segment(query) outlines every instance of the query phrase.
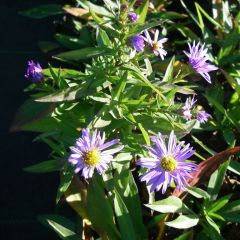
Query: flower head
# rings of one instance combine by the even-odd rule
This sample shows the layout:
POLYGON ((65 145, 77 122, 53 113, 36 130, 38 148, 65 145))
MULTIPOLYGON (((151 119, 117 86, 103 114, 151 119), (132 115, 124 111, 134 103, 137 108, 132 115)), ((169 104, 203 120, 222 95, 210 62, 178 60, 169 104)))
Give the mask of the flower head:
POLYGON ((28 61, 28 66, 27 71, 25 75, 26 78, 31 81, 35 83, 37 83, 41 81, 43 77, 42 67, 41 67, 39 63, 35 63, 31 60, 32 61, 28 61))
POLYGON ((167 53, 163 48, 163 43, 164 43, 168 40, 167 38, 163 38, 159 40, 158 39, 159 34, 159 30, 156 30, 155 33, 153 41, 150 36, 148 31, 146 30, 144 31, 145 37, 145 41, 149 44, 151 49, 156 56, 160 56, 163 61, 164 59, 164 58, 167 54, 167 53))
POLYGON ((206 112, 207 111, 201 110, 197 110, 197 119, 200 123, 204 123, 208 121, 209 118, 211 118, 211 115, 206 112))
POLYGON ((137 22, 137 21, 139 17, 135 12, 129 12, 127 16, 129 17, 127 18, 133 22, 137 22))
POLYGON ((139 52, 143 51, 144 46, 145 48, 144 40, 143 36, 139 35, 134 35, 136 36, 132 36, 130 40, 131 44, 131 46, 139 52))
POLYGON ((195 71, 202 75, 205 79, 207 81, 210 83, 211 83, 210 75, 207 73, 218 69, 217 67, 207 62, 206 61, 210 60, 209 56, 207 53, 208 49, 207 48, 203 48, 205 47, 203 43, 202 47, 199 41, 196 46, 195 42, 194 40, 192 47, 189 43, 189 52, 184 51, 184 52, 187 56, 189 58, 189 62, 195 71))
POLYGON ((108 169, 109 162, 113 159, 113 155, 121 150, 125 146, 119 146, 115 148, 107 150, 106 149, 116 144, 121 140, 115 139, 111 141, 105 143, 105 136, 104 132, 102 137, 99 131, 95 130, 91 136, 90 131, 87 127, 87 129, 82 129, 82 138, 78 138, 74 147, 71 147, 71 153, 69 158, 69 162, 75 166, 75 174, 82 170, 81 175, 85 178, 92 178, 95 168, 100 175, 108 169))
POLYGON ((194 105, 196 103, 196 99, 195 101, 194 96, 191 100, 191 98, 187 98, 187 99, 184 106, 182 108, 182 112, 183 116, 186 120, 190 120, 192 117, 192 109, 194 105))
POLYGON ((191 162, 185 162, 185 160, 192 156, 195 152, 188 144, 184 146, 184 142, 177 143, 177 139, 173 131, 172 131, 169 137, 168 144, 166 145, 164 138, 160 133, 157 136, 154 140, 155 148, 149 146, 145 146, 148 150, 151 156, 152 157, 146 158, 142 158, 136 163, 141 166, 149 169, 149 171, 140 177, 141 181, 146 181, 148 186, 150 186, 150 191, 158 190, 162 189, 162 193, 165 193, 167 188, 173 180, 175 182, 179 190, 185 190, 185 186, 189 185, 187 184, 187 178, 192 178, 192 175, 190 173, 195 171, 196 164, 191 162))

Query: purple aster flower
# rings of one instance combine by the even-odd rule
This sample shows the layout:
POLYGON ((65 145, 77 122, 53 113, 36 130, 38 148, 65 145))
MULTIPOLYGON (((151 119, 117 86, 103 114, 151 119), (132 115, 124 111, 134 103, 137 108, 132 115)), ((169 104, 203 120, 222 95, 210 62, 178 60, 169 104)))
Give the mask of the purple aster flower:
POLYGON ((195 101, 194 96, 191 100, 191 98, 187 98, 187 99, 184 106, 182 108, 182 112, 183 116, 186 120, 190 120, 192 117, 192 109, 194 105, 196 103, 196 99, 195 101))
POLYGON ((162 193, 165 193, 167 188, 173 180, 175 182, 179 190, 185 190, 185 186, 188 186, 187 178, 192 178, 191 172, 194 172, 197 165, 194 163, 184 161, 193 155, 195 151, 188 144, 184 146, 184 141, 177 143, 177 139, 173 131, 172 131, 169 137, 168 144, 166 145, 164 137, 159 133, 153 142, 155 146, 155 148, 149 146, 145 146, 148 150, 151 156, 147 158, 142 158, 136 163, 141 166, 149 169, 149 171, 140 177, 140 181, 146 181, 147 185, 150 186, 150 190, 151 192, 155 190, 158 191, 162 188, 162 193))
POLYGON ((206 47, 204 50, 204 44, 201 46, 199 41, 196 46, 194 41, 192 46, 188 43, 189 48, 189 52, 184 51, 184 52, 187 56, 189 58, 189 62, 195 71, 202 75, 205 79, 207 82, 211 83, 210 74, 209 76, 208 72, 213 71, 218 69, 217 67, 205 61, 210 60, 209 56, 207 53, 208 49, 206 47))
POLYGON ((209 118, 211 118, 211 115, 206 112, 207 111, 201 110, 197 110, 197 119, 200 123, 204 123, 208 121, 209 118))
POLYGON ((133 22, 137 22, 137 21, 139 17, 135 12, 129 12, 127 16, 129 17, 127 18, 133 22))
POLYGON ((146 30, 144 31, 145 37, 145 41, 150 45, 151 49, 156 56, 160 56, 163 61, 164 59, 164 58, 167 54, 167 50, 166 52, 163 48, 163 43, 164 43, 168 40, 167 38, 163 38, 159 40, 158 39, 159 34, 159 30, 157 30, 155 31, 154 40, 152 40, 150 36, 148 31, 146 30))
POLYGON ((95 168, 100 175, 108 169, 108 164, 113 158, 113 154, 114 154, 122 150, 123 146, 122 145, 111 149, 105 150, 115 144, 119 143, 120 139, 115 139, 111 141, 105 142, 105 133, 101 136, 99 131, 95 130, 91 136, 90 131, 87 127, 87 129, 82 129, 82 138, 78 138, 74 147, 71 147, 71 154, 69 158, 69 162, 75 166, 74 172, 77 173, 82 170, 81 175, 85 178, 92 178, 95 168))
POLYGON ((28 66, 27 71, 25 75, 26 78, 31 81, 35 83, 37 83, 41 81, 43 77, 43 72, 42 68, 38 62, 36 63, 33 62, 33 60, 29 61, 28 62, 28 66))
POLYGON ((143 36, 139 35, 134 35, 136 36, 132 36, 130 40, 131 42, 131 46, 139 52, 143 51, 144 47, 145 47, 144 40, 143 36))

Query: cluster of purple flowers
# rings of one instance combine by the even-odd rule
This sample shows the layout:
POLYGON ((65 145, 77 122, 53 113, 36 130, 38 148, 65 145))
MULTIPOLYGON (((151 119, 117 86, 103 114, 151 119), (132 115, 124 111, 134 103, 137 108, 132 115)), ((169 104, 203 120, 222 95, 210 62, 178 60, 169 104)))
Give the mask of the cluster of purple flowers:
MULTIPOLYGON (((184 146, 184 142, 177 143, 177 139, 173 131, 172 131, 169 137, 168 145, 165 145, 164 138, 160 133, 155 137, 153 139, 153 143, 155 144, 156 148, 149 146, 145 146, 151 156, 148 158, 142 158, 136 163, 141 166, 150 169, 147 173, 140 177, 141 181, 146 181, 148 186, 150 186, 150 191, 158 190, 162 189, 162 193, 164 193, 169 185, 174 181, 179 189, 184 190, 187 185, 187 179, 191 177, 191 172, 195 171, 196 164, 184 161, 194 154, 194 150, 188 144, 184 146)), ((75 173, 81 172, 82 176, 87 179, 92 177, 95 169, 101 176, 109 167, 110 162, 113 160, 113 154, 117 153, 122 150, 124 146, 121 145, 111 149, 107 149, 119 143, 120 139, 116 139, 106 142, 105 141, 105 134, 101 135, 99 131, 95 130, 91 136, 90 131, 88 128, 82 130, 82 137, 77 139, 75 146, 71 147, 71 153, 68 161, 75 166, 75 173)))
POLYGON ((196 115, 196 119, 201 123, 203 123, 207 122, 210 117, 211 119, 211 115, 209 114, 205 111, 201 109, 197 108, 195 108, 195 103, 198 101, 193 98, 195 97, 191 98, 189 97, 188 99, 187 97, 185 104, 182 108, 182 113, 183 117, 187 120, 191 120, 193 116, 193 114, 196 115))
MULTIPOLYGON (((184 51, 189 60, 188 61, 189 63, 195 71, 201 75, 207 82, 211 83, 209 72, 219 69, 216 66, 206 62, 211 59, 207 53, 208 49, 206 47, 205 49, 205 44, 200 45, 200 41, 196 44, 194 40, 192 47, 188 42, 189 48, 189 52, 184 51)), ((136 35, 131 37, 130 41, 131 45, 136 51, 140 52, 144 50, 145 44, 146 42, 152 52, 157 56, 160 56, 163 61, 164 57, 168 54, 166 50, 164 50, 163 45, 168 39, 166 38, 158 39, 159 35, 159 31, 157 29, 155 32, 153 40, 150 36, 149 32, 146 29, 144 32, 144 36, 142 35, 136 35)))

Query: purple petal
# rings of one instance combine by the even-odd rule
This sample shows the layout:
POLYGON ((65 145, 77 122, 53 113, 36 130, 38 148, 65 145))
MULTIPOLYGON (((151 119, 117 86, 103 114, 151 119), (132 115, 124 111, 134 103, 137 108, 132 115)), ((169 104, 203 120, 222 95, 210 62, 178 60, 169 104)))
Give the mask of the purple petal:
POLYGON ((103 150, 109 147, 118 143, 119 143, 120 139, 115 139, 113 140, 108 142, 104 144, 99 147, 99 150, 103 150))

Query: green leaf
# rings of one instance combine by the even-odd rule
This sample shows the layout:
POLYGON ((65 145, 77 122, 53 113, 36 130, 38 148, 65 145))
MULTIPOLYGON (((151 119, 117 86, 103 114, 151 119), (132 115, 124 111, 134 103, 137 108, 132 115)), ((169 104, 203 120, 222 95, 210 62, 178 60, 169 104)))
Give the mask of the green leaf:
POLYGON ((85 86, 79 87, 70 87, 63 90, 55 91, 54 93, 35 99, 36 102, 47 103, 66 102, 82 98, 83 97, 90 94, 92 90, 88 89, 87 88, 86 84, 85 86))
POLYGON ((60 170, 62 166, 61 167, 61 163, 56 160, 47 160, 49 161, 44 161, 40 163, 27 167, 24 168, 24 171, 28 172, 37 173, 42 173, 49 172, 58 171, 60 170))
POLYGON ((42 132, 50 132, 59 129, 59 122, 55 119, 51 117, 46 117, 46 118, 35 120, 37 121, 30 122, 22 125, 17 131, 22 130, 20 131, 25 131, 42 132))
POLYGON ((199 27, 200 25, 198 21, 197 16, 192 13, 186 5, 183 0, 180 0, 180 1, 182 5, 189 15, 194 21, 199 27))
POLYGON ((169 20, 180 19, 187 18, 187 15, 185 14, 180 13, 172 11, 160 11, 162 12, 156 11, 158 12, 151 12, 153 13, 149 12, 148 15, 148 17, 151 19, 160 19, 169 20))
POLYGON ((229 170, 238 175, 240 175, 240 163, 234 160, 230 160, 230 165, 229 163, 228 170, 229 170))
POLYGON ((105 54, 108 52, 109 52, 109 50, 105 48, 95 47, 87 47, 89 48, 84 48, 82 49, 69 51, 58 54, 54 56, 53 57, 53 58, 62 60, 71 61, 79 61, 85 59, 91 58, 105 54))
POLYGON ((206 151, 211 155, 212 155, 212 156, 216 154, 216 152, 208 147, 204 144, 203 143, 203 142, 198 139, 194 136, 192 134, 191 138, 192 137, 194 141, 206 151))
MULTIPOLYGON (((10 130, 12 131, 27 130, 29 125, 34 123, 38 124, 40 120, 46 118, 47 115, 53 111, 56 105, 52 103, 51 104, 47 103, 38 103, 32 100, 28 100, 18 109, 13 121, 13 123, 10 130)), ((45 121, 49 123, 48 127, 51 123, 52 122, 49 118, 49 122, 48 120, 45 121)), ((45 126, 41 126, 39 127, 43 127, 45 126)))
POLYGON ((222 197, 213 203, 211 205, 208 209, 207 207, 207 212, 211 212, 215 213, 216 212, 225 206, 229 201, 232 195, 233 194, 229 194, 227 195, 226 195, 222 197))
POLYGON ((215 200, 217 197, 222 185, 226 171, 228 167, 229 163, 229 161, 227 161, 221 165, 211 176, 208 185, 208 189, 207 191, 211 197, 212 200, 215 200))
POLYGON ((224 206, 221 210, 221 213, 240 213, 240 200, 236 200, 234 201, 233 201, 224 206))
POLYGON ((150 204, 145 204, 145 206, 155 211, 163 213, 170 213, 181 212, 183 209, 183 203, 181 199, 174 196, 171 196, 165 199, 154 202, 150 204))
POLYGON ((123 200, 119 194, 116 189, 114 190, 115 194, 114 201, 114 205, 116 217, 120 230, 121 235, 121 239, 132 240, 136 239, 136 236, 134 230, 133 224, 127 208, 123 200))
POLYGON ((51 147, 51 149, 61 157, 63 157, 66 153, 66 152, 61 145, 60 145, 49 139, 45 137, 43 137, 39 138, 49 146, 51 147))
POLYGON ((77 0, 78 4, 87 10, 89 10, 90 7, 96 14, 103 16, 112 17, 113 17, 113 14, 106 9, 105 7, 94 4, 89 1, 83 0, 85 1, 79 0, 77 0))
POLYGON ((204 229, 208 234, 210 238, 210 239, 215 240, 223 240, 223 238, 221 236, 220 230, 218 226, 209 216, 205 216, 206 222, 202 222, 202 223, 204 227, 204 229))
POLYGON ((137 237, 140 239, 145 239, 147 236, 147 231, 145 226, 143 222, 143 218, 141 204, 138 188, 136 184, 133 176, 131 171, 129 171, 128 179, 128 183, 126 188, 125 189, 124 194, 125 202, 130 213, 137 237))
POLYGON ((189 187, 191 188, 187 188, 187 191, 192 195, 197 198, 201 198, 208 199, 210 198, 210 195, 205 191, 199 188, 195 187, 189 187))
POLYGON ((225 221, 223 217, 220 215, 219 214, 219 213, 212 212, 208 212, 208 216, 215 220, 225 221))
MULTIPOLYGON (((133 225, 135 233, 137 239, 144 239, 147 237, 147 233, 146 228, 143 222, 143 218, 141 204, 138 189, 131 172, 129 169, 124 169, 127 167, 122 165, 121 168, 118 168, 114 176, 114 186, 117 190, 124 202, 129 212, 133 225)), ((117 156, 118 160, 119 158, 128 163, 132 158, 132 156, 126 153, 122 153, 117 156)), ((119 159, 118 162, 120 161, 119 159)))
POLYGON ((190 40, 198 40, 199 38, 195 32, 193 32, 193 30, 188 27, 184 26, 180 26, 176 25, 176 27, 174 24, 173 28, 176 28, 182 35, 190 40))
POLYGON ((205 95, 208 101, 220 112, 227 117, 230 122, 239 130, 240 130, 240 124, 238 122, 231 113, 224 108, 221 104, 214 99, 208 95, 205 95))
POLYGON ((144 127, 143 127, 141 123, 138 123, 138 127, 140 128, 140 132, 141 131, 145 141, 147 145, 150 145, 150 138, 147 132, 144 127))
POLYGON ((218 225, 208 216, 206 216, 206 219, 210 226, 214 229, 215 229, 218 234, 220 234, 220 229, 218 225))
POLYGON ((239 223, 240 223, 240 214, 230 213, 224 213, 220 215, 224 218, 224 219, 226 222, 239 223))
POLYGON ((63 171, 61 177, 60 183, 58 189, 56 199, 56 203, 58 203, 61 198, 66 190, 67 190, 71 183, 73 178, 74 173, 73 172, 73 167, 71 165, 67 165, 63 171))
POLYGON ((39 218, 38 219, 41 223, 49 228, 54 230, 61 239, 70 240, 78 240, 81 238, 75 232, 75 224, 66 218, 59 215, 41 215, 37 217, 39 218))
POLYGON ((199 221, 199 218, 195 215, 181 215, 174 220, 169 222, 165 222, 165 223, 167 226, 179 229, 187 229, 197 225, 199 221))
POLYGON ((86 46, 86 43, 80 39, 75 37, 61 34, 59 34, 59 33, 55 35, 56 40, 61 44, 67 48, 72 49, 78 49, 84 47, 82 46, 86 46))
POLYGON ((92 17, 97 24, 102 24, 104 21, 102 18, 97 15, 91 7, 89 7, 89 10, 92 17))
POLYGON ((68 87, 68 85, 65 80, 65 78, 64 80, 61 76, 61 72, 59 67, 59 70, 57 72, 53 70, 50 64, 49 65, 49 70, 52 77, 59 89, 63 89, 68 87))
POLYGON ((228 129, 223 129, 223 135, 225 140, 228 145, 233 146, 235 141, 236 141, 235 138, 235 137, 234 133, 232 129, 226 128, 228 129))
POLYGON ((162 81, 163 82, 171 82, 173 78, 173 69, 175 61, 175 56, 173 56, 171 60, 168 65, 168 66, 164 75, 164 77, 162 81))
POLYGON ((138 79, 144 83, 145 85, 149 87, 157 93, 164 99, 165 99, 165 98, 158 88, 150 82, 147 78, 143 76, 141 72, 137 67, 132 64, 124 64, 122 68, 122 69, 126 70, 130 70, 131 71, 131 75, 137 79, 138 79))
POLYGON ((100 28, 99 29, 99 33, 98 31, 97 39, 99 47, 109 47, 109 49, 112 45, 112 44, 107 34, 107 32, 100 28))
POLYGON ((56 76, 60 70, 60 74, 62 78, 78 78, 83 75, 85 74, 80 71, 78 71, 73 69, 61 68, 57 68, 51 67, 51 71, 50 72, 50 68, 47 68, 43 70, 44 75, 50 77, 52 77, 52 72, 54 72, 56 76))
POLYGON ((202 15, 200 14, 203 14, 206 18, 207 19, 213 24, 217 27, 220 28, 222 28, 220 24, 217 22, 210 16, 209 15, 197 2, 195 2, 195 6, 197 11, 198 16, 200 25, 201 25, 201 28, 204 28, 204 24, 202 19, 202 15))
POLYGON ((63 14, 64 12, 61 5, 57 4, 47 4, 38 7, 23 11, 20 12, 20 14, 26 17, 35 18, 35 19, 39 19, 54 15, 63 14))
POLYGON ((135 12, 139 15, 139 19, 138 19, 137 23, 142 24, 144 23, 148 12, 149 2, 149 0, 145 0, 147 1, 144 1, 143 5, 142 3, 141 5, 135 12))
POLYGON ((106 197, 104 192, 103 183, 101 177, 95 174, 91 180, 91 181, 88 187, 87 201, 87 205, 86 208, 89 219, 92 223, 94 227, 94 228, 100 235, 106 233, 109 237, 109 239, 116 240, 120 240, 120 234, 117 229, 115 224, 114 223, 114 215, 110 200, 106 197))

